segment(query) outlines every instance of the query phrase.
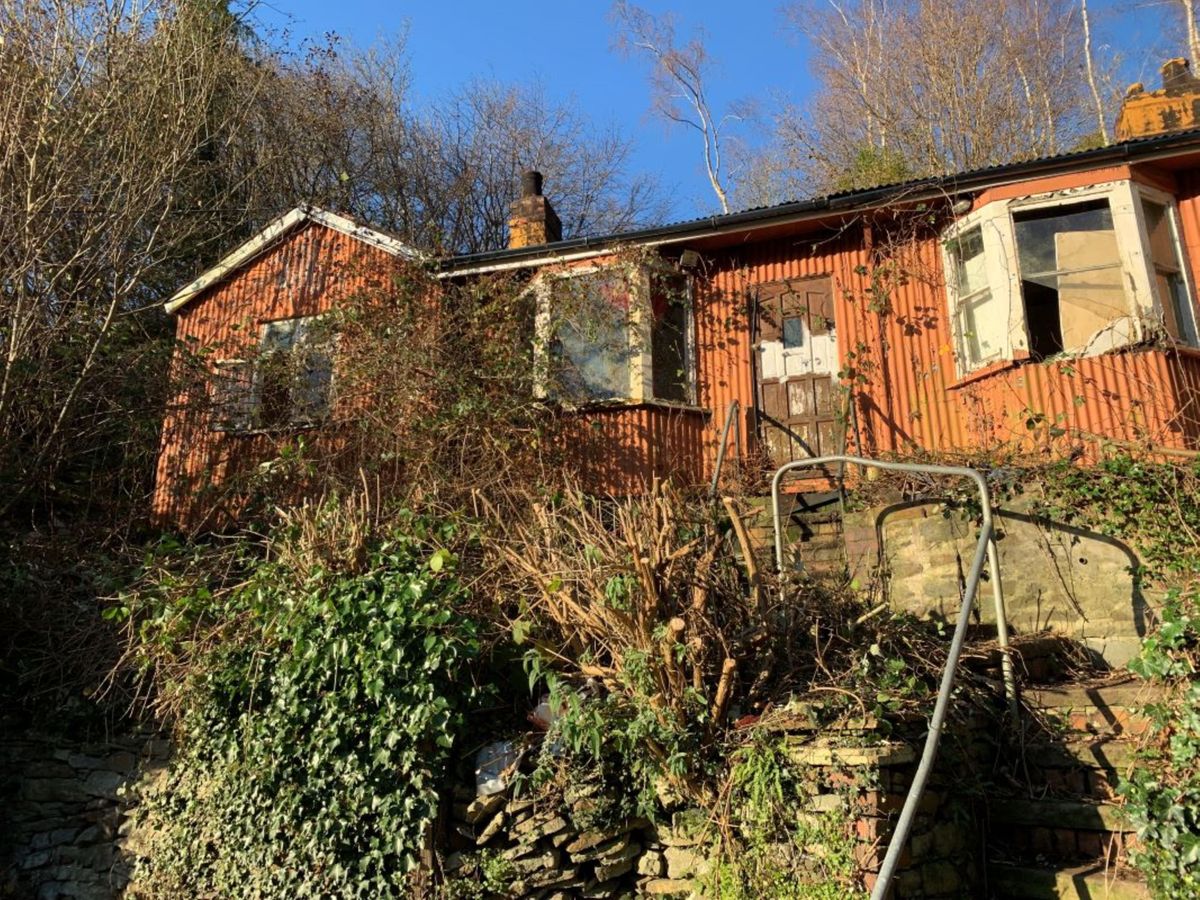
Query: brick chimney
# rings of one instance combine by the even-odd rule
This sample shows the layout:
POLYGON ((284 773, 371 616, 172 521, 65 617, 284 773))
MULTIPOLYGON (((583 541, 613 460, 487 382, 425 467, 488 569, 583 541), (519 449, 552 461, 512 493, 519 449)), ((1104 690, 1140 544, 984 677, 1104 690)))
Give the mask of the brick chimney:
POLYGON ((1148 93, 1140 82, 1129 86, 1116 123, 1115 134, 1119 141, 1141 138, 1200 127, 1200 80, 1191 74, 1188 59, 1176 58, 1166 62, 1161 68, 1163 87, 1148 93))
POLYGON ((561 240, 562 231, 560 221, 552 206, 542 193, 543 176, 539 172, 531 170, 524 173, 521 178, 521 196, 512 204, 509 222, 509 249, 519 248, 556 242, 561 240))

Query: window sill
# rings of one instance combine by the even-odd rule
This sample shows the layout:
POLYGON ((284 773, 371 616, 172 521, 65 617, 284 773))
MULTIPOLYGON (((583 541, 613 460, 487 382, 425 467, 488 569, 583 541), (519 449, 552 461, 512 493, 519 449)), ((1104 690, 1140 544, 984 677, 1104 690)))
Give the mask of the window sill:
POLYGON ((571 404, 554 401, 544 401, 550 406, 569 413, 581 413, 611 411, 630 409, 649 408, 700 415, 707 417, 712 415, 710 409, 678 401, 651 399, 640 400, 631 398, 614 398, 614 399, 590 401, 579 404, 571 404))
POLYGON ((948 386, 947 390, 957 390, 986 379, 1005 371, 1018 368, 1030 362, 1031 358, 1025 354, 1016 358, 999 360, 962 376, 956 381, 948 386))

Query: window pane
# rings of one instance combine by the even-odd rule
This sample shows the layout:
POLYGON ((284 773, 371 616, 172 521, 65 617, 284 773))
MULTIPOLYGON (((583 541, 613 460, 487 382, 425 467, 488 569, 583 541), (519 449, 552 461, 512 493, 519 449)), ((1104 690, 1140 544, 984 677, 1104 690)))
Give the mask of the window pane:
POLYGON ((786 316, 783 320, 782 336, 784 349, 801 348, 804 344, 804 318, 800 316, 786 316))
POLYGON ((329 411, 333 369, 332 359, 329 353, 320 347, 304 348, 296 354, 297 365, 292 386, 292 421, 298 423, 311 423, 323 420, 328 416, 329 411))
POLYGON ((1066 350, 1085 350, 1116 321, 1130 316, 1130 304, 1109 202, 1102 200, 1017 213, 1014 217, 1026 323, 1031 354, 1038 359, 1066 350))
POLYGON ((1147 229, 1153 263, 1156 267, 1177 270, 1181 268, 1177 255, 1166 205, 1143 199, 1143 209, 1147 225, 1147 229))
POLYGON ((328 417, 333 376, 333 363, 330 348, 330 337, 318 316, 268 322, 263 327, 259 356, 255 365, 254 390, 258 425, 266 428, 312 424, 328 417))
POLYGON ((296 336, 298 320, 293 319, 269 322, 264 325, 262 337, 261 352, 266 353, 291 350, 296 336))
POLYGON ((1163 309, 1165 326, 1171 336, 1191 344, 1197 343, 1195 322, 1192 305, 1183 274, 1183 265, 1167 205, 1143 199, 1142 203, 1150 246, 1154 278, 1159 299, 1163 309))
POLYGON ((654 320, 652 331, 652 362, 653 394, 656 399, 692 403, 691 364, 688 354, 688 330, 690 319, 688 312, 690 299, 685 278, 670 276, 655 276, 653 280, 652 309, 654 320))
POLYGON ((953 240, 948 245, 949 252, 954 261, 955 288, 960 298, 987 287, 986 268, 986 260, 981 228, 976 226, 953 240))
POLYGON ((213 386, 212 429, 237 432, 248 430, 253 427, 253 391, 250 365, 242 361, 223 361, 216 364, 213 386))
POLYGON ((1028 211, 1014 215, 1020 267, 1023 279, 1039 281, 1053 287, 1052 277, 1039 278, 1047 273, 1096 265, 1102 262, 1113 265, 1120 264, 1115 249, 1115 235, 1110 207, 1106 199, 1093 202, 1028 211), (1102 259, 1100 253, 1079 253, 1086 250, 1090 241, 1106 236, 1112 236, 1111 253, 1102 259))
POLYGON ((552 297, 555 343, 554 393, 576 402, 628 397, 630 391, 630 364, 633 354, 629 345, 628 313, 629 291, 624 279, 617 275, 601 274, 560 279, 554 285, 552 297))

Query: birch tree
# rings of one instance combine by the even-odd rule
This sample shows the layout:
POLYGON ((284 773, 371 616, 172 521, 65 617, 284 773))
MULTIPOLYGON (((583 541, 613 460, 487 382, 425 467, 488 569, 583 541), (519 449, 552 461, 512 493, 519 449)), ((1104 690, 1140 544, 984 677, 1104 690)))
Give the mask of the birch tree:
POLYGON ((786 23, 812 47, 811 64, 819 88, 801 118, 776 129, 781 140, 800 140, 804 146, 798 156, 809 159, 809 181, 818 188, 859 186, 900 171, 915 175, 952 172, 1061 152, 1077 144, 1089 131, 1089 96, 1082 76, 1084 43, 1079 7, 1071 0, 995 0, 986 4, 967 0, 801 0, 785 8, 786 23))
POLYGON ((667 121, 694 130, 700 139, 706 176, 723 214, 729 212, 729 193, 722 151, 722 131, 727 123, 740 117, 735 114, 720 115, 714 112, 705 85, 707 71, 712 62, 700 33, 683 43, 677 38, 674 19, 671 15, 656 16, 624 0, 619 0, 612 7, 611 16, 618 28, 616 48, 627 55, 644 54, 650 61, 650 81, 652 109, 667 121))

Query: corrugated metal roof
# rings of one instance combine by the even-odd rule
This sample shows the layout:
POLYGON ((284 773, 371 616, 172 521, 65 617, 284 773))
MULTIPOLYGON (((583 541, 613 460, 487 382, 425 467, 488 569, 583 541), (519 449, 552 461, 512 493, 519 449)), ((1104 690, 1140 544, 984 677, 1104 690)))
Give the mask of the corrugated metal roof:
POLYGON ((549 244, 455 256, 442 262, 442 269, 448 274, 528 261, 560 257, 568 253, 594 251, 624 243, 661 242, 794 217, 855 207, 880 206, 896 201, 898 193, 927 191, 952 192, 979 188, 988 183, 1086 164, 1098 165, 1108 161, 1135 160, 1153 153, 1174 150, 1200 150, 1200 127, 1167 134, 1135 139, 1107 146, 989 166, 948 175, 932 176, 740 210, 726 214, 696 217, 646 228, 600 236, 575 238, 549 244))

